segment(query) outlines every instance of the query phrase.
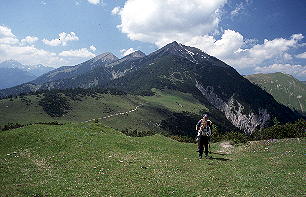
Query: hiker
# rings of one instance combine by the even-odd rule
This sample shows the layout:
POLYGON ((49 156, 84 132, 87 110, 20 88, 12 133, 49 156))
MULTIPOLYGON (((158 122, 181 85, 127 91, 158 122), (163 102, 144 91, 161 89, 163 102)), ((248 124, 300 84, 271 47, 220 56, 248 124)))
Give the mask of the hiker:
POLYGON ((205 147, 205 157, 208 158, 208 152, 209 139, 211 135, 211 130, 212 122, 208 119, 208 115, 206 114, 204 114, 202 119, 199 120, 196 126, 196 131, 198 132, 197 136, 198 148, 197 152, 199 152, 199 159, 202 159, 203 152, 204 150, 204 145, 205 147))

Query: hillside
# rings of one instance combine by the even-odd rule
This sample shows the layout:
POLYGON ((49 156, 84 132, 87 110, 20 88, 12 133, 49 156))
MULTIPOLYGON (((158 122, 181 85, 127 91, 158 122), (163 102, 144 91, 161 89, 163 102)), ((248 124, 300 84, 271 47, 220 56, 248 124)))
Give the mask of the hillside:
POLYGON ((283 104, 293 109, 301 112, 305 114, 306 112, 306 87, 304 83, 300 81, 289 75, 281 73, 272 73, 268 74, 259 74, 249 75, 245 77, 253 83, 258 85, 272 95, 278 102, 283 104))
MULTIPOLYGON (((96 119, 103 124, 132 135, 140 136, 145 135, 160 133, 167 135, 176 135, 185 136, 193 140, 194 136, 194 126, 203 113, 207 113, 210 111, 190 94, 180 92, 172 90, 160 90, 154 89, 155 95, 153 96, 118 95, 107 93, 98 93, 96 90, 87 94, 82 94, 79 92, 75 94, 71 92, 58 93, 68 100, 70 109, 59 117, 52 117, 45 111, 40 103, 47 96, 43 94, 32 95, 0 100, 0 129, 10 123, 27 124, 41 122, 52 122, 56 121, 62 123, 72 122, 76 123, 96 119), (176 129, 169 130, 169 124, 177 122, 176 129), (135 107, 142 105, 135 110, 135 107)), ((226 120, 212 116, 211 119, 218 127, 221 132, 236 130, 232 125, 227 123, 226 120)), ((51 105, 52 107, 57 109, 57 106, 51 105)))
POLYGON ((212 144, 212 159, 197 160, 196 145, 188 143, 181 143, 159 135, 137 138, 128 136, 99 124, 68 124, 64 125, 34 125, 7 131, 0 132, 0 162, 1 166, 0 181, 0 196, 256 196, 304 196, 304 139, 296 139, 274 140, 255 142, 233 147, 229 143, 212 144))
MULTIPOLYGON (((167 88, 191 94, 212 111, 216 108, 222 115, 221 119, 226 119, 232 124, 246 133, 251 133, 257 128, 261 128, 271 124, 271 120, 276 117, 281 122, 293 121, 299 116, 286 107, 276 102, 273 97, 257 86, 251 83, 239 74, 235 69, 214 57, 207 54, 196 48, 185 46, 176 42, 173 42, 151 54, 147 55, 138 66, 136 71, 128 73, 120 78, 112 80, 106 87, 114 88, 135 94, 150 95, 152 88, 163 89, 167 88)), ((212 116, 218 116, 216 112, 212 116)))
POLYGON ((103 88, 114 89, 134 95, 145 96, 150 96, 154 95, 153 89, 166 90, 173 90, 183 93, 190 94, 195 98, 211 112, 211 116, 220 121, 225 125, 231 125, 244 132, 250 134, 257 129, 272 125, 275 118, 282 123, 296 120, 301 116, 292 111, 287 107, 277 103, 272 96, 240 75, 235 69, 218 59, 207 54, 199 49, 183 45, 176 42, 173 42, 148 55, 146 55, 139 51, 137 51, 125 57, 118 59, 111 54, 98 56, 81 64, 67 68, 61 68, 47 74, 39 80, 19 86, 0 91, 0 97, 5 97, 11 95, 17 95, 21 93, 34 92, 55 89, 61 89, 61 90, 78 88, 89 89, 103 88))

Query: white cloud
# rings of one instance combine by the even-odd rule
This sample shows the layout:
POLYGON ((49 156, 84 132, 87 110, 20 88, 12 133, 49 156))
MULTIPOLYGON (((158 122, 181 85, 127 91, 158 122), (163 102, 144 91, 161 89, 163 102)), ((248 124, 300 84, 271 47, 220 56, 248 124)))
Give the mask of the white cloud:
POLYGON ((17 44, 19 41, 16 37, 12 32, 11 29, 5 26, 1 26, 0 24, 0 44, 17 44))
POLYGON ((24 46, 24 45, 33 43, 34 42, 38 40, 38 38, 36 37, 28 36, 20 41, 16 38, 17 37, 13 34, 11 29, 5 26, 0 26, 0 54, 1 60, 13 59, 19 61, 24 64, 39 64, 39 63, 47 65, 54 66, 64 62, 64 60, 60 58, 54 53, 41 49, 37 49, 36 47, 32 46, 24 46))
POLYGON ((289 53, 284 53, 282 58, 283 58, 284 61, 288 60, 292 60, 293 59, 292 55, 288 54, 289 53))
POLYGON ((262 67, 257 67, 256 66, 255 71, 262 73, 268 73, 281 72, 292 75, 297 76, 301 78, 306 78, 306 66, 300 65, 281 64, 280 64, 275 64, 271 65, 262 67))
MULTIPOLYGON (((286 65, 288 61, 293 59, 294 54, 292 54, 294 48, 302 47, 301 40, 305 37, 301 34, 294 34, 289 38, 278 38, 261 41, 250 38, 246 38, 240 33, 233 30, 223 30, 218 26, 221 19, 222 8, 229 0, 144 0, 127 0, 125 4, 122 8, 116 7, 112 10, 112 14, 120 16, 121 20, 121 24, 117 26, 121 31, 127 35, 130 39, 154 44, 159 47, 161 47, 175 40, 176 41, 183 44, 196 47, 222 60, 240 71, 253 70, 257 67, 276 64, 281 65, 286 65), (220 39, 215 38, 220 35, 220 39)), ((248 6, 253 1, 249 0, 245 0, 241 3, 237 4, 229 15, 233 17, 245 12, 248 6)), ((295 57, 304 57, 301 54, 295 57)), ((299 67, 293 67, 294 70, 299 67)), ((124 53, 127 51, 120 51, 124 53)))
POLYGON ((122 56, 126 56, 136 51, 138 51, 132 48, 128 48, 130 49, 124 49, 120 50, 120 51, 122 55, 122 56))
POLYGON ((100 3, 100 0, 88 0, 89 3, 96 5, 100 3))
POLYGON ((16 36, 12 33, 11 29, 5 26, 1 26, 0 24, 0 37, 14 37, 16 36))
POLYGON ((306 52, 296 55, 297 58, 306 59, 306 52))
POLYGON ((67 33, 63 32, 59 34, 59 38, 50 40, 44 39, 42 40, 44 44, 51 46, 60 46, 58 45, 66 46, 67 44, 67 42, 72 41, 79 40, 78 36, 73 32, 67 33))
POLYGON ((290 49, 295 48, 299 46, 299 41, 303 38, 302 34, 293 34, 290 39, 278 38, 271 40, 265 39, 263 44, 258 44, 248 49, 243 49, 245 50, 240 49, 230 56, 225 57, 224 61, 237 68, 241 68, 254 67, 261 64, 265 63, 267 61, 284 61, 292 59, 291 55, 287 53, 290 49))
POLYGON ((36 37, 29 36, 25 37, 25 38, 21 40, 21 44, 23 45, 28 44, 32 44, 37 41, 38 41, 38 38, 36 37))
POLYGON ((118 15, 120 13, 121 9, 120 7, 116 7, 114 8, 113 8, 112 12, 111 10, 112 15, 118 15))
POLYGON ((209 54, 217 57, 221 59, 226 59, 226 58, 231 56, 238 51, 239 51, 244 44, 243 36, 238 32, 236 32, 232 30, 225 30, 220 40, 214 40, 216 39, 212 36, 196 36, 194 37, 189 41, 185 43, 184 44, 196 47, 203 50, 204 51, 209 54))
POLYGON ((183 44, 193 46, 199 48, 204 51, 211 55, 216 57, 224 61, 237 69, 249 68, 253 68, 259 65, 263 65, 268 61, 280 61, 284 62, 292 59, 292 55, 287 52, 294 48, 299 47, 299 41, 304 38, 302 34, 293 34, 290 39, 278 38, 271 40, 265 39, 263 43, 249 46, 248 41, 238 32, 231 30, 225 30, 220 40, 216 40, 213 36, 195 36, 189 41, 183 44))
POLYGON ((58 65, 67 63, 64 59, 60 58, 54 53, 41 49, 37 49, 36 47, 32 46, 21 46, 5 44, 0 44, 0 54, 1 58, 4 58, 1 60, 13 59, 18 61, 24 64, 41 64, 51 66, 58 66, 58 65))
MULTIPOLYGON (((19 41, 10 28, 4 26, 0 26, 0 61, 11 59, 17 60, 23 64, 32 65, 38 64, 42 64, 48 66, 57 67, 67 65, 74 65, 90 58, 96 55, 89 51, 86 48, 77 50, 64 51, 59 54, 42 49, 37 48, 32 44, 38 40, 38 38, 33 36, 28 36, 23 39, 19 41)), ((78 39, 76 35, 72 31, 70 34, 62 33, 59 36, 61 40, 61 44, 65 45, 69 41, 78 39)), ((93 51, 96 49, 93 45, 88 48, 93 51)))
POLYGON ((91 52, 86 48, 82 48, 82 49, 73 50, 63 51, 60 53, 59 52, 59 56, 66 57, 70 57, 87 58, 91 58, 97 56, 91 52))
POLYGON ((17 38, 11 37, 3 37, 5 38, 0 38, 0 44, 15 44, 19 43, 19 40, 17 38))
POLYGON ((88 48, 90 48, 90 50, 94 52, 95 50, 96 52, 96 47, 92 45, 88 48))
POLYGON ((122 32, 127 34, 130 39, 153 43, 160 47, 170 42, 175 40, 182 43, 186 42, 191 38, 196 36, 203 35, 213 32, 218 25, 220 18, 220 10, 227 0, 166 0, 127 0, 123 8, 113 10, 113 14, 120 10, 119 14, 121 18, 121 23, 118 27, 122 32))

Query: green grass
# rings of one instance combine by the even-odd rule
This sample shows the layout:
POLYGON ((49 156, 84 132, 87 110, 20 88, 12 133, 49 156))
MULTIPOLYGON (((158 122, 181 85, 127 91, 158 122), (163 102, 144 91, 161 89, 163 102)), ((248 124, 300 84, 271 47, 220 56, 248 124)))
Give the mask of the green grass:
POLYGON ((31 102, 28 106, 25 101, 19 97, 15 98, 11 101, 10 99, 1 99, 0 102, 0 126, 9 123, 15 123, 26 124, 34 122, 49 122, 57 119, 53 118, 52 118, 43 111, 42 107, 38 105, 40 98, 39 98, 35 96, 26 96, 25 99, 31 101, 31 102))
POLYGON ((151 91, 153 91, 155 95, 153 96, 148 96, 144 97, 144 100, 153 105, 161 106, 166 108, 169 110, 176 112, 181 112, 185 111, 193 113, 198 114, 203 111, 208 111, 208 109, 191 95, 191 94, 187 93, 183 93, 178 91, 170 90, 165 90, 161 91, 161 90, 154 89, 151 91))
POLYGON ((141 102, 138 97, 129 95, 125 96, 116 96, 108 94, 98 94, 96 98, 88 96, 82 98, 82 101, 76 101, 70 100, 70 102, 72 109, 66 114, 62 117, 51 117, 43 111, 42 107, 38 104, 40 99, 35 96, 25 96, 24 98, 31 101, 31 104, 27 105, 26 102, 22 101, 20 97, 11 101, 10 99, 4 99, 0 100, 0 126, 9 123, 15 123, 24 124, 40 122, 47 122, 56 121, 64 123, 71 122, 78 122, 85 121, 91 119, 98 118, 114 113, 127 111, 134 108, 141 102))
POLYGON ((75 123, 95 119, 122 112, 130 111, 140 104, 146 104, 136 111, 125 115, 116 116, 106 119, 99 120, 99 122, 105 125, 121 131, 127 129, 131 131, 137 130, 137 132, 150 134, 155 133, 162 133, 166 132, 158 126, 162 121, 168 118, 166 114, 158 110, 161 109, 165 109, 171 112, 181 112, 185 111, 198 114, 203 111, 209 111, 203 105, 190 94, 180 92, 171 90, 162 90, 153 89, 156 95, 152 96, 115 95, 107 94, 99 94, 95 97, 87 96, 81 98, 81 101, 69 99, 72 109, 62 117, 51 117, 43 111, 42 107, 38 103, 42 97, 32 96, 24 96, 25 100, 29 100, 32 102, 29 105, 19 97, 11 101, 10 99, 4 99, 0 100, 0 130, 5 124, 12 123, 27 124, 41 122, 50 122, 57 121, 61 123, 75 123))
POLYGON ((289 75, 277 72, 279 73, 261 74, 255 74, 246 76, 247 79, 263 88, 266 91, 272 95, 278 102, 283 104, 291 108, 299 111, 305 114, 306 110, 306 86, 300 81, 289 75))
POLYGON ((160 135, 138 138, 126 136, 119 132, 99 124, 67 124, 59 126, 37 125, 6 131, 0 132, 0 196, 304 196, 304 149, 305 139, 289 139, 272 142, 265 141, 250 143, 246 145, 240 145, 229 150, 230 154, 222 154, 218 152, 223 149, 217 144, 212 144, 213 158, 209 160, 201 160, 197 159, 195 144, 185 143, 180 143, 160 135))

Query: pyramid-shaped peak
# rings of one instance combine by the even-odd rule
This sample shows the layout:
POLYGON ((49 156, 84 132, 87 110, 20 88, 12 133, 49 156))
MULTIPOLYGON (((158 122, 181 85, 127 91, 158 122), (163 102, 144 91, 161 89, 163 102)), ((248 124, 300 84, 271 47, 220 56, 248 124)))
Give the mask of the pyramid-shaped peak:
POLYGON ((107 53, 103 53, 99 55, 98 55, 91 60, 95 62, 97 61, 100 60, 98 61, 106 62, 110 62, 118 60, 118 58, 113 54, 109 52, 105 52, 107 53))
POLYGON ((129 54, 129 55, 126 56, 130 57, 141 58, 146 56, 146 54, 139 50, 138 50, 134 52, 129 54))

